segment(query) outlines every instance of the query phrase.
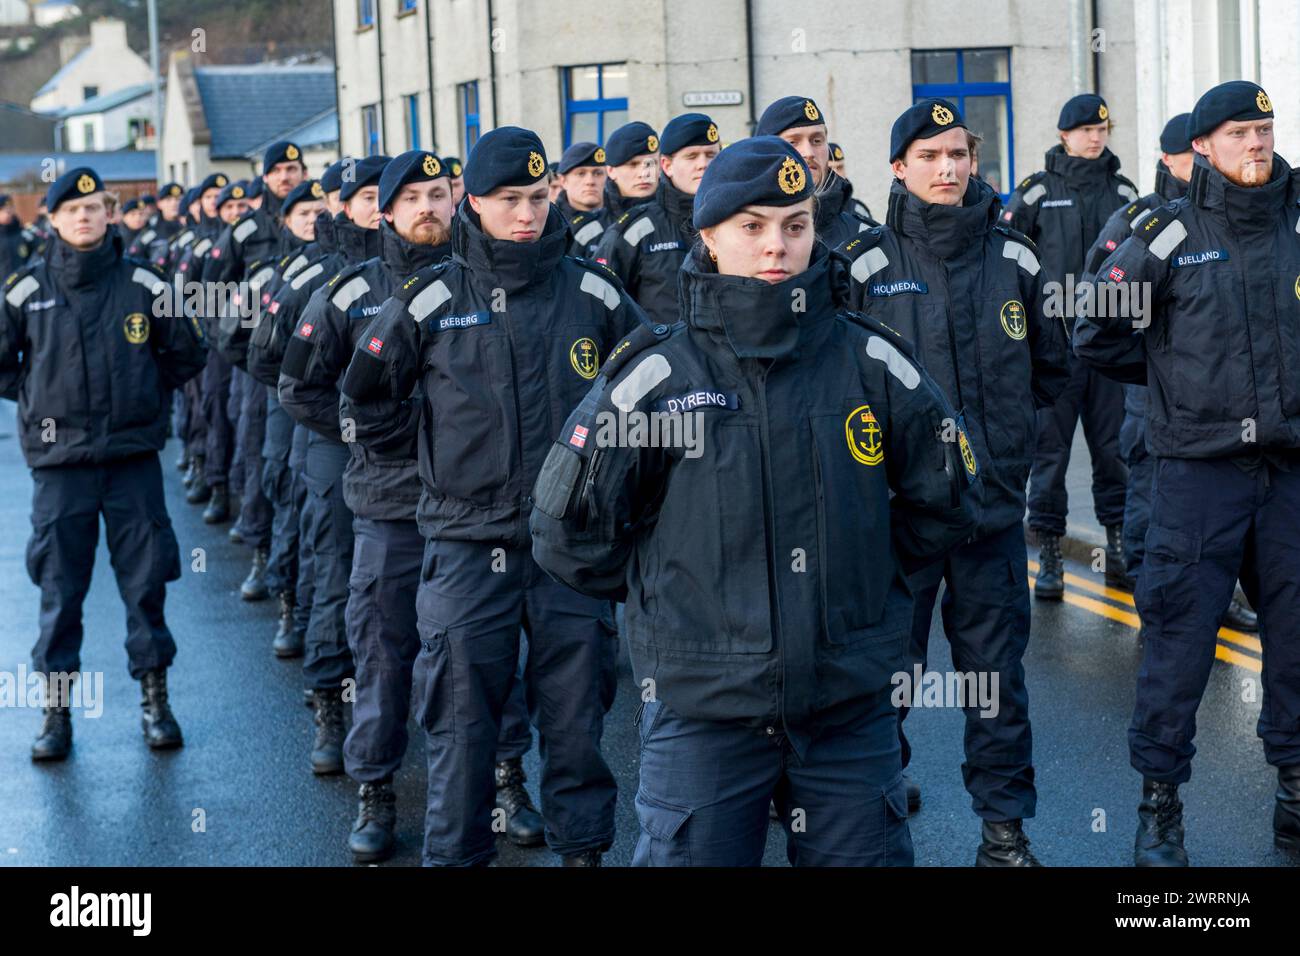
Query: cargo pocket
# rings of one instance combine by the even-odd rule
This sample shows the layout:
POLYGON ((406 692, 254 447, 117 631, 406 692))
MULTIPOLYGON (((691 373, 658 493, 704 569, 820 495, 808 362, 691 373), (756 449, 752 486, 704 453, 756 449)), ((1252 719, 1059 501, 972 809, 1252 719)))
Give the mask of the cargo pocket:
POLYGON ((650 796, 638 789, 634 801, 642 833, 636 856, 641 864, 662 867, 691 866, 688 836, 684 829, 692 813, 690 809, 666 803, 650 796))
MULTIPOLYGON (((1134 598, 1148 639, 1195 640, 1198 628, 1182 625, 1191 616, 1200 616, 1198 609, 1204 597, 1202 585, 1194 569, 1200 560, 1202 541, 1198 534, 1177 531, 1151 523, 1145 539, 1146 551, 1134 598)), ((1217 609, 1212 616, 1217 619, 1217 609)))
POLYGON ((355 563, 349 581, 349 596, 345 610, 345 619, 348 643, 358 667, 371 655, 382 632, 382 618, 374 593, 377 577, 373 572, 359 573, 355 563))
POLYGON ((452 672, 451 650, 445 629, 440 628, 419 639, 421 647, 416 657, 412 676, 413 692, 416 698, 415 717, 420 726, 431 736, 453 738, 455 734, 455 715, 456 702, 452 672))
POLYGON ((884 846, 885 850, 883 865, 888 866, 910 867, 914 865, 914 850, 908 820, 906 789, 901 772, 884 790, 885 820, 884 846))

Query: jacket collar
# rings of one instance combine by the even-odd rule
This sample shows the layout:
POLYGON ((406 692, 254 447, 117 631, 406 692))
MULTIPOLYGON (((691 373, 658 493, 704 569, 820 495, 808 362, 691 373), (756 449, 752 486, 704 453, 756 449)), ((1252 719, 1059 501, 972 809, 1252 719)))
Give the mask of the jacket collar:
POLYGON ((401 237, 387 220, 381 220, 378 231, 380 238, 380 257, 392 275, 399 277, 409 276, 424 267, 440 261, 447 256, 450 250, 449 243, 434 245, 413 243, 401 237))
POLYGON ((94 249, 82 252, 75 249, 55 233, 50 238, 46 254, 47 264, 59 283, 68 288, 84 289, 93 286, 97 281, 108 276, 112 268, 122 256, 123 248, 122 238, 111 225, 104 241, 94 249))
POLYGON ((1058 144, 1047 151, 1045 161, 1046 169, 1064 178, 1072 186, 1094 186, 1118 173, 1120 166, 1119 158, 1107 148, 1104 148, 1102 155, 1096 159, 1067 155, 1063 145, 1058 144))
POLYGON ((816 243, 808 270, 774 285, 759 279, 719 275, 700 241, 696 243, 679 274, 679 292, 688 325, 739 358, 792 359, 809 350, 815 351, 828 334, 836 312, 830 268, 832 257, 823 244, 816 243), (803 309, 793 308, 794 301, 802 301, 803 309), (796 299, 795 290, 803 290, 802 299, 796 299))
POLYGON ((350 263, 364 261, 380 255, 380 238, 378 229, 365 229, 355 224, 345 214, 341 213, 335 219, 334 233, 338 252, 350 263))
POLYGON ((608 212, 610 222, 615 222, 625 213, 654 199, 654 194, 644 198, 624 197, 619 191, 617 187, 611 180, 607 180, 604 187, 604 201, 603 206, 608 212))
POLYGON ((1188 183, 1181 181, 1175 177, 1163 160, 1156 160, 1155 192, 1168 202, 1180 198, 1188 192, 1188 183))
POLYGON ((852 185, 829 168, 822 184, 815 193, 817 199, 815 221, 815 230, 820 233, 838 216, 843 212, 848 203, 852 193, 852 185))
POLYGON ((320 252, 326 254, 331 254, 337 251, 338 247, 336 219, 328 211, 324 211, 317 215, 315 223, 315 237, 313 241, 320 252))
POLYGON ((981 242, 993 224, 997 211, 996 195, 991 187, 972 175, 960 207, 926 202, 910 192, 900 180, 895 179, 890 190, 887 224, 897 233, 911 238, 921 247, 940 259, 951 259, 963 253, 974 243, 981 242))
POLYGON ((666 175, 661 175, 654 199, 662 207, 670 222, 687 236, 694 236, 694 229, 692 224, 694 195, 685 193, 674 186, 666 175))
POLYGON ((451 244, 454 257, 468 268, 473 283, 480 289, 503 289, 508 293, 518 291, 543 280, 560 264, 570 241, 568 225, 558 208, 551 205, 541 237, 531 243, 493 239, 482 230, 480 219, 465 199, 461 204, 453 220, 451 244))
POLYGON ((1274 153, 1271 179, 1260 187, 1246 187, 1235 185, 1209 163, 1208 159, 1198 154, 1195 158, 1187 195, 1194 204, 1215 212, 1224 218, 1230 227, 1241 232, 1257 231, 1271 227, 1274 218, 1293 197, 1293 174, 1290 166, 1281 156, 1274 153))

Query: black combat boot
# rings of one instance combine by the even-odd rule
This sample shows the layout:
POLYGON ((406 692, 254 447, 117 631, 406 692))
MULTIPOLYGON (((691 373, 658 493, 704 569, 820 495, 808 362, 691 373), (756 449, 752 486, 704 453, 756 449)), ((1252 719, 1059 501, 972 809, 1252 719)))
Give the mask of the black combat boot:
POLYGON ((183 746, 182 734, 169 706, 165 668, 145 672, 141 679, 142 697, 142 729, 148 746, 153 749, 168 749, 183 746))
POLYGON ((240 593, 243 600, 251 602, 265 600, 271 595, 265 580, 265 573, 267 565, 268 553, 267 548, 259 547, 254 550, 252 563, 248 575, 241 586, 240 593))
POLYGON ((977 853, 976 867, 1037 867, 1042 865, 1029 849, 1029 840, 1022 830, 1022 820, 992 822, 985 820, 982 826, 982 842, 977 853))
POLYGON ((908 775, 904 774, 903 779, 906 794, 908 813, 910 815, 917 813, 921 806, 921 789, 908 775))
POLYGON ((594 849, 589 849, 576 854, 562 857, 562 867, 601 867, 601 852, 594 849))
POLYGON ((176 461, 176 466, 177 470, 184 473, 190 465, 190 458, 188 449, 182 444, 179 456, 176 461))
POLYGON ((292 591, 287 590, 280 592, 279 626, 272 644, 273 653, 278 657, 287 659, 301 657, 304 651, 303 637, 297 630, 294 619, 295 597, 292 591))
POLYGON ((1258 618, 1255 612, 1234 597, 1231 602, 1222 620, 1221 625, 1241 632, 1258 633, 1258 618))
POLYGON ((1139 820, 1134 851, 1135 867, 1188 867, 1188 857, 1184 847, 1183 806, 1178 797, 1177 785, 1144 778, 1142 800, 1138 808, 1139 820))
POLYGON ((66 758, 71 749, 72 739, 71 712, 67 706, 44 707, 45 716, 41 730, 31 748, 31 760, 36 761, 56 761, 66 758))
POLYGON ((1053 535, 1046 532, 1038 532, 1040 542, 1039 569, 1034 589, 1034 596, 1038 599, 1062 601, 1064 592, 1063 565, 1059 536, 1053 535))
POLYGON ((209 501, 202 515, 203 521, 208 524, 220 524, 230 519, 230 499, 227 485, 221 484, 212 487, 209 501))
POLYGON ((504 810, 507 816, 507 838, 516 845, 526 847, 538 846, 544 842, 544 823, 532 803, 524 784, 526 778, 522 765, 522 757, 496 763, 495 769, 496 793, 496 807, 504 810))
POLYGON ((1277 847, 1294 852, 1300 852, 1300 764, 1277 768, 1279 785, 1276 794, 1276 801, 1274 817, 1274 842, 1277 847))
POLYGON ((1105 556, 1105 582, 1107 586, 1130 593, 1134 590, 1135 584, 1134 579, 1126 573, 1122 531, 1122 525, 1106 527, 1107 545, 1105 556))
POLYGON ((342 749, 345 736, 342 688, 315 691, 315 723, 317 728, 310 759, 313 772, 318 775, 340 774, 344 768, 342 749))
POLYGON ((237 545, 241 545, 245 543, 245 539, 241 530, 237 522, 228 530, 228 538, 230 542, 237 545))
POLYGON ((396 820, 396 796, 390 780, 362 783, 359 790, 358 815, 348 840, 348 846, 357 863, 379 862, 390 857, 395 849, 394 831, 396 820))
POLYGON ((184 482, 188 489, 186 496, 186 501, 191 504, 200 504, 209 501, 213 490, 207 483, 204 476, 205 462, 205 455, 195 455, 192 459, 189 471, 184 482))

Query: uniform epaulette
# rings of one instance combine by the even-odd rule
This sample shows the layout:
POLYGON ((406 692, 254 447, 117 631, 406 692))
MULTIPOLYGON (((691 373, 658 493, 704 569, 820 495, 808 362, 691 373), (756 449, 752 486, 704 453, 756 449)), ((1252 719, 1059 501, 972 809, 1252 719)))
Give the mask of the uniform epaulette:
POLYGON ((38 263, 34 262, 25 265, 7 277, 4 284, 5 301, 11 306, 15 308, 21 307, 28 297, 40 287, 39 281, 32 274, 38 263))
POLYGON ((891 342, 897 346, 906 354, 909 359, 916 361, 911 343, 896 330, 876 317, 865 313, 844 308, 840 310, 839 315, 844 318, 868 331, 879 333, 887 336, 891 342))
POLYGON ((1132 233, 1141 242, 1148 247, 1150 253, 1160 259, 1167 259, 1169 255, 1188 235, 1186 227, 1179 219, 1179 215, 1185 204, 1175 201, 1157 207, 1139 223, 1132 233))
POLYGON ((867 340, 864 350, 868 357, 885 365, 887 370, 907 389, 915 389, 922 380, 921 365, 910 342, 894 329, 874 317, 863 313, 844 310, 839 315, 871 334, 867 340))
POLYGON ((1027 272, 1031 275, 1037 275, 1041 267, 1040 262, 1040 255, 1036 245, 1027 235, 1001 222, 996 222, 993 227, 994 231, 1007 237, 1008 241, 1004 244, 1003 257, 1015 260, 1027 272))
POLYGON ((1039 183, 1048 176, 1048 170, 1040 170, 1028 176, 1019 183, 1016 188, 1017 191, 1027 189, 1039 183))
POLYGON ((1131 223, 1133 219, 1141 213, 1153 207, 1156 203, 1159 197, 1154 193, 1149 196, 1140 198, 1122 209, 1120 213, 1123 220, 1131 223))
POLYGON ((446 259, 440 262, 425 266, 407 278, 403 282, 393 293, 393 297, 405 302, 410 302, 422 293, 434 282, 439 279, 446 270, 455 260, 446 259))
POLYGON ((584 268, 615 284, 620 291, 624 289, 621 279, 607 264, 601 261, 580 256, 565 256, 584 268))
POLYGON ((339 309, 346 311, 357 298, 369 291, 370 285, 361 274, 370 259, 347 266, 338 272, 327 284, 328 291, 326 295, 327 299, 339 309))
POLYGON ((686 328, 683 321, 671 326, 662 323, 653 325, 639 323, 613 348, 599 370, 606 380, 613 378, 626 362, 645 349, 665 340, 677 330, 686 328))
POLYGON ((133 277, 138 281, 143 282, 143 278, 137 275, 138 271, 142 269, 148 272, 157 279, 165 283, 168 280, 166 274, 148 259, 123 255, 122 260, 137 268, 133 272, 133 277))
POLYGON ((840 244, 835 251, 851 259, 855 259, 870 249, 880 244, 884 235, 885 226, 876 224, 840 244))

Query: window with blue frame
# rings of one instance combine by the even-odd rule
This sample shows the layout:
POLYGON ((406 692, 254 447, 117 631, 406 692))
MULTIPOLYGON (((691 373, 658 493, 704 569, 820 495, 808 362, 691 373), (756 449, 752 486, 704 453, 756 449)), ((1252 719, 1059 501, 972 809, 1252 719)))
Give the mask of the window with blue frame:
POLYGON ((564 148, 575 142, 588 141, 604 144, 609 134, 628 121, 628 72, 626 63, 615 63, 566 67, 561 69, 561 80, 564 111, 564 148))
POLYGON ((457 85, 461 127, 463 131, 463 156, 468 157, 470 151, 479 138, 481 129, 480 120, 478 80, 457 85))
POLYGON ((374 25, 374 0, 356 0, 357 10, 357 25, 358 29, 374 25))
POLYGON ((412 150, 421 148, 419 93, 403 96, 405 103, 405 109, 407 141, 407 148, 412 150))
POLYGON ((379 110, 378 105, 369 105, 361 107, 361 115, 363 130, 363 145, 366 156, 376 155, 381 152, 381 148, 379 124, 379 110))
POLYGON ((982 49, 913 50, 911 55, 914 102, 930 97, 940 97, 954 102, 962 113, 969 128, 983 137, 979 150, 979 174, 1005 199, 1014 187, 1014 135, 1010 69, 1010 51, 1004 48, 982 49))
POLYGON ((415 11, 418 5, 418 0, 398 0, 398 15, 415 11))

